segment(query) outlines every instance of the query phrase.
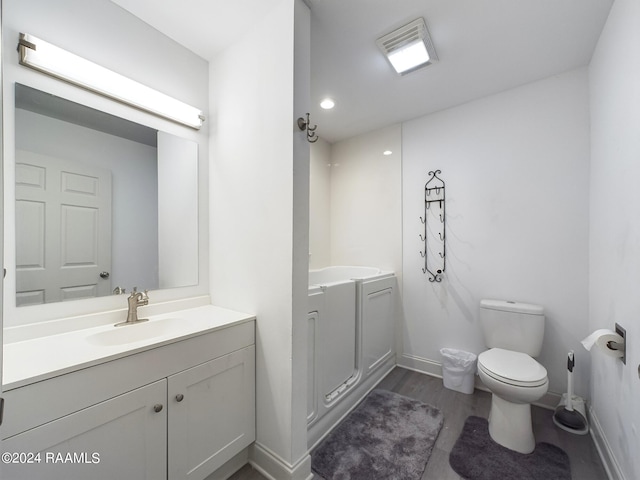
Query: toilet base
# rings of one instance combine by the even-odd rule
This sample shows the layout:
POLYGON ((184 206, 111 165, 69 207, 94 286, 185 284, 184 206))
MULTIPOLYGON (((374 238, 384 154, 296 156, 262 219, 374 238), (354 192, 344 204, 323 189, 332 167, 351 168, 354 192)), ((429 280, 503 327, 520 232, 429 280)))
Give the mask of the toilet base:
POLYGON ((535 445, 531 419, 531 405, 527 403, 521 404, 512 403, 504 399, 493 393, 491 409, 489 419, 489 432, 492 439, 497 443, 509 449, 525 454, 533 452, 535 445))

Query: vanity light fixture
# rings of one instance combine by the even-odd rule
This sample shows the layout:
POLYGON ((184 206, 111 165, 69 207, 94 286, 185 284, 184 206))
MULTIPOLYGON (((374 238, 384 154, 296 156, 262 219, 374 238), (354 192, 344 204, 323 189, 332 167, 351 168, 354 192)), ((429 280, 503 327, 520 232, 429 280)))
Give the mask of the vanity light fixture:
POLYGON ((167 95, 51 44, 32 35, 21 33, 18 47, 21 64, 123 103, 199 130, 205 120, 202 111, 167 95))
POLYGON ((420 68, 434 63, 438 58, 432 43, 430 36, 423 18, 419 18, 400 28, 378 39, 376 42, 381 51, 384 53, 391 64, 398 74, 404 75, 420 68))

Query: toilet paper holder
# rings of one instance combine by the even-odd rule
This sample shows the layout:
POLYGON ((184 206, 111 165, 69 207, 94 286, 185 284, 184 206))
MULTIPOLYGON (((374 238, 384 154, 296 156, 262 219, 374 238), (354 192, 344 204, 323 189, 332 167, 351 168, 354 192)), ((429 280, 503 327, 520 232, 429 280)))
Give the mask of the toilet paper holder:
POLYGON ((626 330, 618 324, 616 322, 615 327, 616 333, 622 337, 622 342, 608 341, 606 345, 610 350, 621 351, 622 355, 621 360, 626 366, 626 330))

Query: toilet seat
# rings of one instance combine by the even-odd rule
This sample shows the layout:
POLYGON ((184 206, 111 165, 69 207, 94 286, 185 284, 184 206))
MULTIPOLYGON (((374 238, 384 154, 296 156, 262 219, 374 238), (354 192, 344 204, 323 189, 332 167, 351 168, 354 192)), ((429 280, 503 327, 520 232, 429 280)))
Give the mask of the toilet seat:
POLYGON ((546 369, 534 359, 526 354, 519 352, 497 348, 493 348, 481 353, 478 357, 478 367, 483 373, 497 381, 520 387, 540 387, 548 382, 546 369))

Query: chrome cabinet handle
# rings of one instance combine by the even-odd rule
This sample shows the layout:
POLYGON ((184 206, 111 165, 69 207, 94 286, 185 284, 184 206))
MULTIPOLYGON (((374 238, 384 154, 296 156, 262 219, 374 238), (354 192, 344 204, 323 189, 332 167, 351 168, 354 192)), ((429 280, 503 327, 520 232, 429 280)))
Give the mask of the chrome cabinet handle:
POLYGON ((177 402, 181 402, 184 398, 184 395, 182 394, 177 394, 176 397, 175 396, 177 402))
POLYGON ((100 273, 99 276, 104 279, 108 279, 110 277, 110 273, 105 271, 104 271, 100 273))
POLYGON ((155 404, 153 408, 156 413, 162 411, 163 407, 163 405, 161 404, 155 404))

